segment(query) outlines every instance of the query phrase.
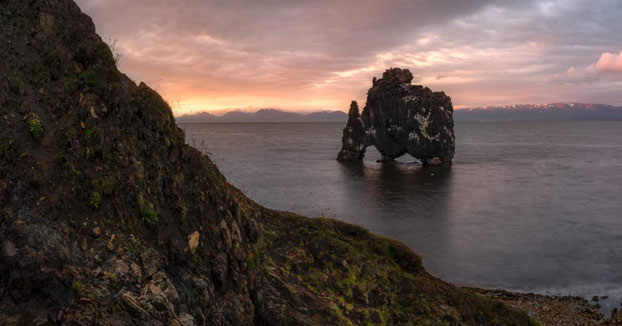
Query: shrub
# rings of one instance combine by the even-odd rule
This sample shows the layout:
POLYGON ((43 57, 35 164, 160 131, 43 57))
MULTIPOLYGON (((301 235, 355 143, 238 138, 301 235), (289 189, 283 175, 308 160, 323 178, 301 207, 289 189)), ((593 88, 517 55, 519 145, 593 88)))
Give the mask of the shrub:
POLYGON ((123 54, 120 50, 117 43, 117 39, 109 38, 106 40, 106 44, 107 43, 113 58, 115 65, 118 65, 120 60, 123 56, 123 54))
POLYGON ((90 198, 90 204, 95 208, 99 208, 101 201, 101 195, 98 193, 100 192, 92 192, 90 198))
POLYGON ((34 139, 40 139, 43 135, 44 130, 43 129, 41 122, 38 118, 34 117, 33 118, 29 120, 29 129, 34 139))

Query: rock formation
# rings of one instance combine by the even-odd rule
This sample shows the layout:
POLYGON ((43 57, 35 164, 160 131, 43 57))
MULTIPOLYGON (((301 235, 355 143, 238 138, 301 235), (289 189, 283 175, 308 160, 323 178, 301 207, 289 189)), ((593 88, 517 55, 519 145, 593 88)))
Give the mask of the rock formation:
POLYGON ((368 131, 366 130, 365 123, 360 115, 358 105, 356 101, 352 101, 348 114, 348 119, 345 129, 344 127, 342 142, 343 146, 338 155, 338 160, 346 161, 363 160, 366 149, 370 144, 369 140, 368 131))
POLYGON ((0 0, 0 325, 216 325, 367 325, 371 324, 468 325, 530 325, 530 318, 523 312, 436 279, 423 270, 420 257, 398 242, 376 236, 359 227, 328 219, 310 219, 289 213, 272 211, 253 202, 228 183, 208 157, 184 143, 184 134, 176 125, 169 105, 145 84, 136 84, 116 69, 112 53, 96 33, 93 23, 72 0, 0 0))
POLYGON ((342 147, 337 159, 344 161, 362 160, 367 146, 374 145, 382 155, 381 162, 390 162, 406 153, 422 161, 423 165, 451 165, 455 149, 453 126, 453 107, 450 98, 442 92, 433 92, 429 88, 411 84, 413 77, 408 69, 393 68, 384 72, 383 77, 377 81, 374 77, 372 88, 368 92, 367 103, 361 115, 359 114, 357 102, 352 102, 349 113, 349 119, 343 132, 342 147))

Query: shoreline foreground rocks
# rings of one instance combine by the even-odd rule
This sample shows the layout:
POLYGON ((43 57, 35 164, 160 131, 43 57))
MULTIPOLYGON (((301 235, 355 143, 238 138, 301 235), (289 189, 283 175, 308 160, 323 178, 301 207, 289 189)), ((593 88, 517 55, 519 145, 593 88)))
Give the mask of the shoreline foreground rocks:
POLYGON ((417 85, 410 85, 413 77, 408 69, 392 68, 385 71, 381 79, 374 78, 372 86, 368 92, 367 103, 360 114, 357 102, 353 101, 350 107, 347 124, 343 131, 342 148, 336 160, 345 161, 363 160, 367 146, 374 145, 381 154, 380 162, 391 162, 395 159, 407 153, 419 160, 425 165, 450 166, 455 152, 455 142, 452 100, 442 92, 433 92, 429 88, 417 85))

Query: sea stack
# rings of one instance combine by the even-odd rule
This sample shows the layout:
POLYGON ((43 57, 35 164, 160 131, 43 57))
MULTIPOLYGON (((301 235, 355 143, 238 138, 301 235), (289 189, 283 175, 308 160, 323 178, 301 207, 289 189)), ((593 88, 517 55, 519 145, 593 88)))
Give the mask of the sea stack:
POLYGON ((344 161, 352 161, 363 160, 367 146, 374 145, 382 155, 380 162, 389 162, 407 153, 421 161, 423 165, 431 165, 450 166, 455 152, 455 143, 452 99, 443 92, 434 92, 428 88, 420 85, 410 85, 413 77, 408 69, 392 68, 385 71, 381 79, 374 78, 372 86, 368 92, 367 103, 360 115, 357 103, 353 101, 350 108, 348 122, 343 132, 342 149, 338 155, 337 160, 344 161))

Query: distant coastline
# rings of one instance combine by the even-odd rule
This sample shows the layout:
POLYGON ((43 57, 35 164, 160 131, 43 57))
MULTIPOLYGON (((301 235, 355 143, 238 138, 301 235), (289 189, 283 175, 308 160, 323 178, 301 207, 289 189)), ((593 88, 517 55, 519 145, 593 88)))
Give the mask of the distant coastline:
MULTIPOLYGON (((545 120, 583 120, 587 121, 600 120, 622 120, 622 107, 602 104, 568 103, 553 103, 549 104, 525 104, 506 106, 495 106, 459 109, 454 110, 454 122, 491 122, 514 121, 545 120)), ((275 109, 262 109, 255 112, 231 111, 221 115, 217 115, 205 112, 183 115, 176 118, 177 123, 310 123, 324 122, 347 123, 347 113, 340 111, 323 111, 308 113, 298 113, 275 109)))
POLYGON ((177 123, 280 123, 287 122, 291 123, 310 122, 340 122, 345 123, 348 119, 347 114, 341 111, 322 111, 303 114, 303 113, 290 112, 274 109, 262 109, 255 112, 230 111, 221 116, 218 116, 210 113, 204 112, 188 115, 184 115, 176 118, 177 123))
POLYGON ((490 122, 513 121, 542 120, 622 120, 622 107, 600 104, 570 103, 552 103, 550 104, 526 104, 507 106, 482 107, 456 110, 454 112, 454 121, 459 122, 490 122))

